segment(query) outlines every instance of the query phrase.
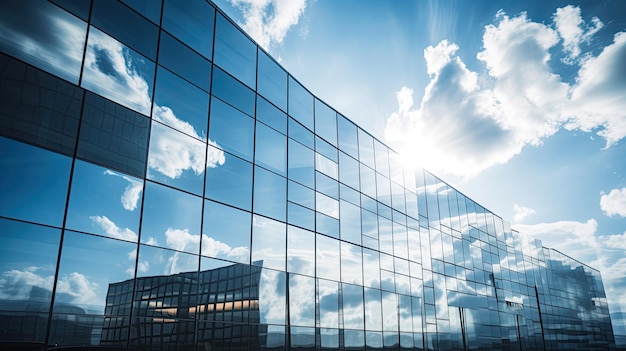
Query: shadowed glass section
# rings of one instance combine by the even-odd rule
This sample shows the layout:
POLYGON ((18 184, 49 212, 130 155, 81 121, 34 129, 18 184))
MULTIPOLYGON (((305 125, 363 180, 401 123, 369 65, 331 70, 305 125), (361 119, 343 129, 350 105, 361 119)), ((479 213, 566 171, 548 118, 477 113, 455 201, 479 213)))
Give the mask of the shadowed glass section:
POLYGON ((62 155, 5 138, 0 137, 0 168, 10 171, 0 173, 0 215, 35 222, 52 225, 59 227, 62 225, 69 182, 71 159, 62 155))
POLYGON ((0 14, 0 50, 4 52, 71 82, 77 85, 79 78, 87 27, 85 22, 56 6, 46 1, 25 2, 17 0, 3 1, 3 10, 0 14))
POLYGON ((287 111, 287 73, 270 57, 259 48, 258 53, 257 92, 283 111, 287 111))
POLYGON ((312 94, 307 91, 303 86, 290 76, 289 79, 289 112, 288 110, 289 115, 310 130, 314 130, 314 115, 313 108, 314 102, 312 94))
POLYGON ((170 33, 178 38, 199 53, 209 59, 213 57, 213 39, 215 9, 211 5, 204 1, 196 1, 183 3, 173 0, 165 0, 163 6, 163 20, 162 27, 170 33))
POLYGON ((163 66, 187 80, 208 92, 210 91, 212 66, 210 61, 200 55, 164 31, 161 31, 158 61, 159 65, 163 66))
POLYGON ((257 49, 255 44, 242 32, 223 16, 218 13, 216 17, 215 48, 214 62, 223 69, 248 86, 252 88, 256 88, 256 59, 257 49))
POLYGON ((215 141, 223 150, 249 161, 253 161, 254 131, 254 120, 248 116, 218 99, 213 98, 211 104, 211 108, 209 132, 209 139, 215 141))

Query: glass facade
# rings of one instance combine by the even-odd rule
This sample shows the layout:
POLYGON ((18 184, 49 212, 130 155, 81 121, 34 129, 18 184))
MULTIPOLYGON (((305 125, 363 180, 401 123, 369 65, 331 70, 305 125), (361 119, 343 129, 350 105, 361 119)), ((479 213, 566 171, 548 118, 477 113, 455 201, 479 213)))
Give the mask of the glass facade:
POLYGON ((81 1, 5 0, 0 7, 0 163, 4 171, 0 176, 0 349, 40 350, 73 349, 190 350, 604 350, 616 347, 600 272, 513 231, 506 222, 425 170, 404 169, 396 153, 310 93, 214 5, 205 1, 81 1))

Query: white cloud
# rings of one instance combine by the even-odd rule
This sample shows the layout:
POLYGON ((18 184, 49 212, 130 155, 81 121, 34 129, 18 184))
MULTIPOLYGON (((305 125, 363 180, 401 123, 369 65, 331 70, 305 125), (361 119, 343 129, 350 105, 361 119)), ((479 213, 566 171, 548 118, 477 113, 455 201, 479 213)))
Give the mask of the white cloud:
MULTIPOLYGON (((626 70, 622 69, 626 56, 626 33, 617 33, 613 44, 608 46, 596 57, 585 55, 575 84, 566 84, 550 67, 550 52, 560 41, 559 33, 548 25, 531 21, 524 12, 514 18, 498 11, 495 24, 486 25, 483 37, 483 50, 476 55, 486 68, 485 74, 481 75, 469 69, 457 54, 458 46, 445 40, 424 50, 424 54, 430 79, 419 106, 414 106, 412 89, 403 86, 397 93, 398 111, 390 114, 385 131, 386 141, 402 153, 407 160, 415 162, 436 173, 463 176, 472 176, 491 166, 507 162, 528 145, 537 146, 562 128, 590 132, 598 129, 597 134, 605 139, 609 147, 626 136, 626 89, 626 70)), ((595 21, 576 37, 566 24, 580 14, 571 8, 563 8, 555 18, 569 43, 588 41, 601 25, 595 21)))
POLYGON ((104 230, 106 234, 114 238, 124 240, 137 242, 138 237, 135 232, 128 228, 121 229, 112 221, 108 217, 104 216, 90 216, 90 219, 104 230))
POLYGON ((124 208, 129 211, 133 211, 136 209, 143 187, 143 183, 125 175, 119 174, 107 169, 103 174, 110 175, 120 177, 125 180, 129 182, 124 191, 121 197, 121 202, 124 208))
POLYGON ((40 269, 39 267, 28 267, 23 270, 17 270, 17 269, 6 271, 0 277, 0 299, 28 299, 31 291, 31 287, 38 287, 52 292, 52 290, 54 279, 54 275, 43 276, 37 273, 40 269))
POLYGON ((233 5, 237 6, 243 11, 244 23, 240 24, 247 33, 265 49, 268 50, 272 47, 281 44, 286 34, 291 27, 297 24, 306 7, 306 0, 229 0, 233 5))
POLYGON ((514 205, 514 214, 513 221, 516 223, 522 222, 525 218, 536 213, 534 209, 526 207, 521 206, 516 203, 514 205))
POLYGON ((577 57, 581 54, 580 44, 584 42, 589 42, 594 34, 598 32, 604 25, 597 17, 593 17, 590 24, 587 26, 581 16, 581 11, 579 7, 570 5, 557 9, 553 17, 556 28, 560 36, 563 40, 564 51, 569 54, 562 62, 572 64, 577 57))
POLYGON ((602 209, 606 215, 611 216, 618 215, 622 217, 626 217, 626 187, 619 189, 613 189, 607 194, 602 194, 600 200, 600 205, 602 209))

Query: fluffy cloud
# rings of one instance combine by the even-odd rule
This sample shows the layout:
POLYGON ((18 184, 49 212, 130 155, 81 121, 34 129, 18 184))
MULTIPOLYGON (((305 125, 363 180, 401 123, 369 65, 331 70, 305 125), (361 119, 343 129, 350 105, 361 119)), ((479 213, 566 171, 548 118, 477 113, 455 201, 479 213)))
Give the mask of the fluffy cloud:
POLYGON ((536 213, 534 209, 526 207, 521 206, 517 204, 514 204, 514 214, 513 221, 516 223, 522 222, 525 218, 536 213))
POLYGON ((107 175, 111 175, 119 177, 129 182, 124 191, 121 197, 121 202, 124 208, 129 211, 133 211, 136 209, 143 187, 143 183, 125 175, 119 174, 110 170, 106 170, 105 173, 107 175))
POLYGON ((581 54, 580 45, 583 42, 589 42, 594 34, 603 28, 604 24, 596 17, 592 18, 591 24, 585 26, 585 22, 581 16, 581 11, 579 7, 569 5, 565 7, 557 9, 553 17, 556 28, 560 36, 563 40, 563 45, 564 51, 569 54, 563 61, 569 64, 573 63, 573 59, 577 58, 581 54))
POLYGON ((617 33, 613 44, 607 46, 596 58, 585 54, 575 84, 566 84, 550 67, 550 51, 562 40, 572 56, 581 42, 588 41, 601 26, 599 19, 585 29, 578 8, 560 8, 555 15, 555 29, 548 25, 531 21, 524 12, 513 18, 500 11, 496 16, 496 24, 486 25, 483 37, 483 50, 476 55, 486 68, 486 74, 481 76, 468 68, 457 54, 458 46, 445 40, 424 50, 424 55, 430 80, 419 106, 414 106, 412 89, 404 87, 397 93, 398 110, 388 118, 385 134, 386 141, 435 173, 446 173, 461 176, 472 176, 491 166, 508 161, 528 145, 536 146, 562 128, 595 131, 606 140, 608 148, 626 135, 626 98, 619 92, 626 91, 626 70, 620 69, 626 57, 626 33, 617 33), (579 31, 574 31, 568 23, 574 20, 579 31))
POLYGON ((137 242, 138 237, 135 232, 128 228, 121 229, 112 221, 108 217, 104 216, 90 216, 90 219, 104 230, 107 235, 114 238, 124 240, 137 242))
POLYGON ((607 216, 611 216, 618 215, 622 217, 626 217, 626 187, 619 189, 612 189, 609 194, 605 194, 601 195, 600 204, 601 208, 607 216))
POLYGON ((237 6, 242 10, 244 18, 244 23, 240 25, 265 49, 268 50, 273 46, 279 45, 283 40, 288 30, 293 26, 297 24, 306 7, 306 0, 229 0, 233 5, 237 6))

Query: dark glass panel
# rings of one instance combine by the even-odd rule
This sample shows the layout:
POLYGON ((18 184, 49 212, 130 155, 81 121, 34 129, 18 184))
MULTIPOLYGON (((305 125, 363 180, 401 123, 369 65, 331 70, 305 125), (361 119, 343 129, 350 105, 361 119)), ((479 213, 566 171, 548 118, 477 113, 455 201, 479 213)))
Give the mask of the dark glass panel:
POLYGON ((142 178, 145 171, 147 151, 148 135, 150 120, 144 116, 120 106, 94 94, 86 94, 77 153, 78 157, 129 173, 142 178))
POLYGON ((257 92, 284 111, 287 111, 287 87, 288 75, 273 59, 259 48, 258 53, 257 92))
POLYGON ((287 134, 287 115, 263 98, 257 94, 256 117, 257 121, 260 121, 278 131, 283 134, 287 134))
POLYGON ((0 218, 0 274, 3 278, 0 282, 0 309, 2 313, 0 320, 3 342, 31 342, 43 346, 45 340, 53 286, 61 230, 4 219, 0 218))
POLYGON ((174 0, 165 0, 163 7, 163 16, 162 27, 176 37, 207 58, 212 59, 213 39, 215 8, 205 1, 188 1, 182 2, 174 0))
POLYGON ((0 51, 13 56, 73 83, 78 84, 83 55, 87 26, 85 22, 47 1, 41 1, 28 2, 17 0, 7 0, 2 3, 3 9, 0 13, 0 51))
POLYGON ((90 1, 76 0, 51 0, 50 2, 54 3, 59 6, 71 13, 86 21, 88 20, 91 3, 90 1))
POLYGON ((208 92, 210 91, 211 83, 211 77, 212 65, 209 61, 170 35, 162 30, 161 34, 158 60, 159 64, 167 68, 208 92))
POLYGON ((256 55, 257 51, 256 46, 250 39, 233 24, 219 13, 216 18, 214 62, 216 64, 252 89, 256 89, 256 55))
POLYGON ((253 161, 254 124, 254 120, 245 114, 218 99, 213 98, 211 104, 211 108, 209 132, 209 139, 217 143, 216 147, 220 147, 225 151, 232 153, 249 161, 253 161))
POLYGON ((255 213, 270 217, 278 220, 285 221, 286 217, 286 208, 287 188, 286 179, 274 173, 268 171, 255 165, 254 184, 253 209, 255 213))
POLYGON ((155 60, 157 47, 158 33, 158 27, 121 3, 116 1, 102 0, 93 0, 91 19, 91 24, 115 38, 129 47, 139 52, 152 60, 155 60))
POLYGON ((142 204, 143 180, 85 162, 77 160, 74 166, 71 191, 66 221, 66 228, 96 234, 109 236, 117 239, 138 242, 139 222, 142 204))
MULTIPOLYGON (((248 210, 251 210, 252 194, 252 164, 239 158, 224 152, 224 163, 218 166, 217 164, 213 167, 208 167, 207 171, 206 180, 205 197, 212 199, 248 210)), ((222 151, 209 145, 208 155, 222 152, 222 151)))
POLYGON ((289 115, 294 118, 310 130, 314 130, 314 116, 313 112, 314 104, 313 95, 306 90, 303 86, 290 76, 289 79, 289 115))
POLYGON ((315 130, 316 134, 320 136, 335 147, 337 146, 337 114, 334 110, 324 103, 317 99, 315 99, 315 130))
POLYGON ((0 134, 72 156, 75 149, 83 95, 83 90, 75 86, 4 55, 0 55, 0 71, 1 76, 0 103, 3 107, 0 111, 0 134))
POLYGON ((249 212, 243 211, 211 201, 205 201, 203 227, 202 234, 203 232, 201 254, 207 256, 243 263, 250 263, 250 249, 251 215, 249 212))
POLYGON ((251 116, 255 116, 255 92, 245 86, 225 72, 219 68, 215 68, 213 73, 212 90, 212 94, 217 97, 233 106, 251 116))
POLYGON ((71 159, 65 156, 6 138, 0 137, 0 169, 8 170, 0 174, 0 215, 35 222, 52 225, 60 227, 62 225, 68 189, 71 159))
POLYGON ((388 151, 387 147, 377 140, 375 140, 374 143, 375 150, 376 168, 376 172, 380 173, 386 177, 389 177, 390 172, 389 163, 389 158, 388 151))
POLYGON ((121 1, 132 8, 136 11, 144 16, 154 23, 159 24, 160 23, 162 3, 161 1, 145 0, 123 0, 121 1))

